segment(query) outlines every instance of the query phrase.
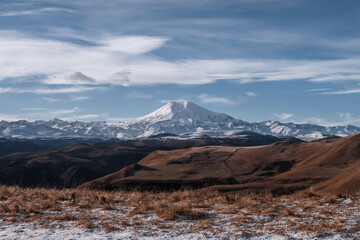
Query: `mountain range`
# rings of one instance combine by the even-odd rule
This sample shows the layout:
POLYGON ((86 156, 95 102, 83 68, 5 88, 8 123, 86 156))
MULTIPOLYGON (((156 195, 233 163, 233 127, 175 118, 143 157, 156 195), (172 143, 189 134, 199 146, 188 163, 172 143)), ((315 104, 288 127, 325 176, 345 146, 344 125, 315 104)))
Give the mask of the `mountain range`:
POLYGON ((0 121, 0 137, 9 138, 77 138, 94 138, 109 139, 114 138, 127 140, 132 139, 151 138, 155 136, 161 137, 176 138, 213 137, 240 138, 248 131, 261 134, 272 135, 279 137, 289 136, 298 138, 304 140, 311 140, 320 139, 324 137, 334 135, 342 137, 354 134, 360 131, 360 127, 352 126, 353 125, 328 127, 311 124, 282 123, 277 121, 268 121, 251 123, 238 119, 236 119, 226 114, 213 112, 199 106, 191 102, 184 102, 180 103, 172 101, 148 115, 136 119, 117 123, 95 122, 84 122, 78 121, 70 122, 58 119, 54 119, 49 121, 39 120, 31 122, 24 120, 11 122, 5 121, 0 121))

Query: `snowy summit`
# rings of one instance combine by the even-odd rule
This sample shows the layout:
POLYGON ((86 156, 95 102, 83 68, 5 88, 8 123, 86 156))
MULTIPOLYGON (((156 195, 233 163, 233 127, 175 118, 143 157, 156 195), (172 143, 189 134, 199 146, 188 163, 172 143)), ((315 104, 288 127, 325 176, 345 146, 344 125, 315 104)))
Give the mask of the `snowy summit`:
POLYGON ((141 121, 150 123, 154 123, 171 120, 174 121, 187 121, 191 122, 195 121, 202 122, 224 122, 229 120, 233 120, 233 118, 226 114, 213 112, 199 106, 189 101, 187 101, 180 103, 174 101, 170 101, 170 102, 153 112, 140 118, 136 119, 136 121, 141 121))

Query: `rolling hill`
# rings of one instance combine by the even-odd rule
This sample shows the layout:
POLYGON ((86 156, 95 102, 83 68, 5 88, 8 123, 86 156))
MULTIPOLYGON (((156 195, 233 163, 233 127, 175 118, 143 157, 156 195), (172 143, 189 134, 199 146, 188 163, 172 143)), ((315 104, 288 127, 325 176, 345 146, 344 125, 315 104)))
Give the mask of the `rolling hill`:
POLYGON ((360 170, 360 133, 344 138, 331 141, 327 140, 314 142, 279 142, 264 146, 246 147, 212 146, 198 147, 169 151, 156 151, 150 154, 135 164, 126 167, 119 171, 81 185, 81 188, 102 189, 131 189, 136 188, 148 190, 155 189, 176 189, 184 187, 196 188, 203 187, 208 187, 220 190, 238 190, 258 192, 264 192, 269 191, 276 194, 290 193, 312 187, 316 190, 338 193, 353 193, 360 190, 359 174, 360 170))
POLYGON ((266 136, 249 132, 244 132, 239 138, 203 138, 183 140, 171 139, 163 139, 162 136, 154 136, 152 139, 131 141, 100 142, 92 144, 78 143, 67 147, 42 151, 37 148, 32 148, 32 146, 43 147, 54 147, 58 144, 68 144, 76 139, 64 140, 15 140, 0 142, 0 147, 4 147, 4 152, 18 151, 18 152, 0 157, 0 184, 17 185, 28 187, 40 186, 45 187, 75 187, 80 184, 119 170, 127 166, 137 162, 150 153, 156 150, 168 150, 188 148, 194 146, 218 145, 237 146, 243 146, 262 145, 271 143, 282 140, 300 141, 299 139, 291 138, 279 138, 272 136, 266 136), (24 152, 29 150, 33 152, 24 152))

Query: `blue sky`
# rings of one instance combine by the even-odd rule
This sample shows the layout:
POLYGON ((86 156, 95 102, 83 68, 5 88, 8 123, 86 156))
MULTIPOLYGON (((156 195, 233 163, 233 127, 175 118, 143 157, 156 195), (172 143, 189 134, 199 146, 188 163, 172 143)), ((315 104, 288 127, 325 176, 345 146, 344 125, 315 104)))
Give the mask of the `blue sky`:
POLYGON ((67 120, 91 121, 96 120, 111 122, 142 116, 158 108, 170 100, 188 100, 214 111, 223 112, 246 121, 280 120, 284 122, 313 123, 324 125, 339 125, 350 124, 360 126, 360 109, 357 105, 360 98, 360 2, 356 0, 339 1, 331 0, 284 0, 190 1, 136 0, 120 1, 81 0, 75 1, 1 0, 0 8, 0 119, 11 121, 21 119, 33 120, 59 118, 67 120))

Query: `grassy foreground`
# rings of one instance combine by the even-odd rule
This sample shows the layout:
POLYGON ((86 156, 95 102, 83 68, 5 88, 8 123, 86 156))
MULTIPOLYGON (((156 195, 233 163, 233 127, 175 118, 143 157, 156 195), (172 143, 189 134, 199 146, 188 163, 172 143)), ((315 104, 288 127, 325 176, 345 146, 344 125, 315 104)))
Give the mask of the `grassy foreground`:
POLYGON ((37 227, 49 228, 74 227, 86 229, 95 229, 107 232, 120 231, 127 229, 147 231, 155 231, 161 229, 166 229, 178 231, 194 231, 223 232, 232 236, 253 236, 253 234, 274 234, 284 236, 289 236, 294 233, 312 234, 316 236, 339 234, 345 234, 349 237, 355 237, 360 231, 360 196, 352 196, 318 195, 308 191, 297 195, 274 197, 269 194, 263 195, 246 195, 234 192, 226 193, 203 190, 186 190, 170 192, 111 192, 87 190, 69 189, 62 190, 38 188, 27 188, 0 186, 0 216, 5 224, 36 223, 37 227))

